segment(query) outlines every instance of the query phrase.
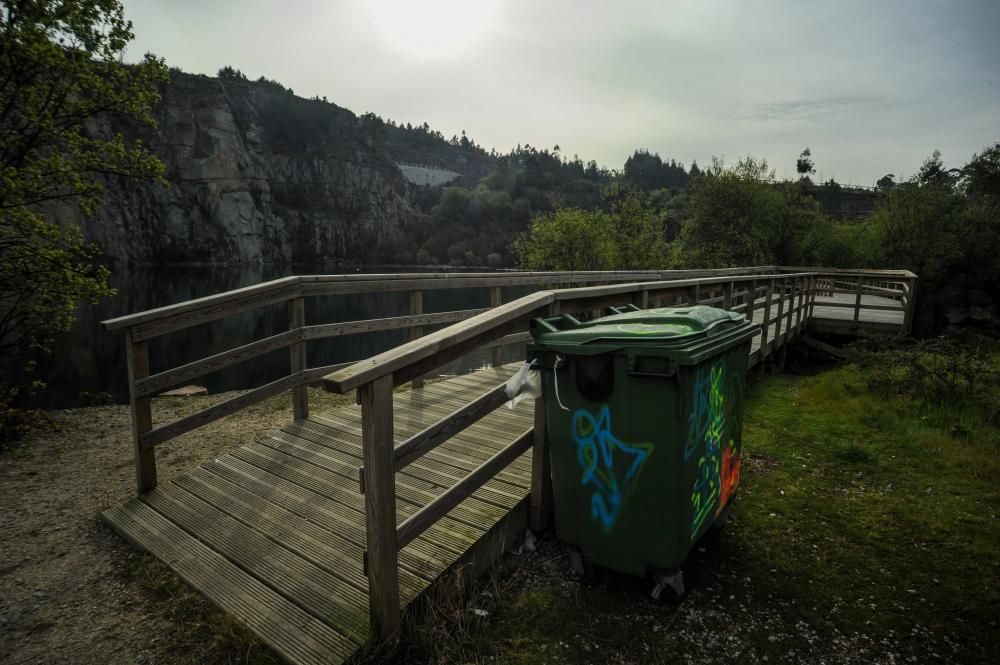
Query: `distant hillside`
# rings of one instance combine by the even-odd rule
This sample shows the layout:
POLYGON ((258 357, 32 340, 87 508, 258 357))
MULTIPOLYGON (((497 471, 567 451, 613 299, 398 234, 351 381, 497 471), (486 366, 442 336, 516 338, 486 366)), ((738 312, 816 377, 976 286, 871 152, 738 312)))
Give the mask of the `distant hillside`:
POLYGON ((237 72, 219 79, 172 70, 170 82, 162 88, 162 101, 154 112, 158 128, 137 127, 109 117, 92 131, 109 136, 118 131, 141 138, 165 162, 168 185, 109 177, 107 197, 94 218, 84 220, 72 206, 52 207, 52 217, 80 223, 89 237, 100 245, 112 265, 268 263, 414 260, 408 237, 422 215, 414 201, 421 196, 426 210, 439 193, 408 183, 395 162, 419 162, 459 173, 453 184, 473 184, 493 169, 497 160, 469 141, 452 143, 426 128, 408 129, 386 124, 370 115, 360 116, 327 101, 302 99, 272 80, 250 81, 237 72))

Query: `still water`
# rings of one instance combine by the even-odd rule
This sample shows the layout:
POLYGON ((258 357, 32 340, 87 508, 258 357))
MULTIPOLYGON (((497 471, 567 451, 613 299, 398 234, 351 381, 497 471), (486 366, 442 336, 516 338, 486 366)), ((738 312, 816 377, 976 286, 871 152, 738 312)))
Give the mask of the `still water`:
MULTIPOLYGON (((58 340, 51 355, 40 359, 36 375, 48 384, 32 401, 41 408, 65 408, 109 400, 122 404, 128 400, 127 375, 123 331, 107 332, 99 325, 102 320, 202 297, 294 274, 328 274, 332 271, 313 266, 239 266, 231 267, 182 267, 133 270, 112 275, 111 284, 119 294, 96 305, 83 307, 71 333, 58 340)), ((287 306, 279 303, 159 337, 150 341, 150 360, 152 374, 286 330, 288 319, 287 306)), ((389 317, 408 314, 409 300, 405 292, 307 298, 306 303, 306 324, 315 324, 389 317)), ((408 340, 408 330, 395 330, 317 340, 308 345, 308 365, 314 367, 366 358, 408 340)), ((289 370, 288 349, 281 349, 191 381, 207 388, 210 393, 256 387, 286 375, 289 370)), ((435 312, 489 307, 489 288, 432 290, 424 293, 424 312, 435 312)), ((489 351, 477 351, 434 372, 434 374, 456 374, 488 365, 489 351)), ((504 362, 524 358, 524 345, 503 348, 504 362)), ((521 297, 528 289, 504 289, 504 300, 521 297)), ((374 267, 364 272, 400 272, 374 267)))

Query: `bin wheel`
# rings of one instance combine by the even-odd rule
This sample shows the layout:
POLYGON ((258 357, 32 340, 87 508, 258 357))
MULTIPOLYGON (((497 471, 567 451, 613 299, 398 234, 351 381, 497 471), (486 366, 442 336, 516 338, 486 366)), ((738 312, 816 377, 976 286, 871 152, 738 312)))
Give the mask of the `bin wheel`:
POLYGON ((686 593, 682 570, 669 575, 663 574, 654 575, 654 579, 656 583, 650 594, 653 599, 659 601, 679 601, 683 599, 686 593))
POLYGON ((596 586, 600 580, 600 575, 598 570, 589 562, 585 559, 580 551, 574 549, 569 552, 570 562, 574 571, 584 585, 589 586, 596 586))

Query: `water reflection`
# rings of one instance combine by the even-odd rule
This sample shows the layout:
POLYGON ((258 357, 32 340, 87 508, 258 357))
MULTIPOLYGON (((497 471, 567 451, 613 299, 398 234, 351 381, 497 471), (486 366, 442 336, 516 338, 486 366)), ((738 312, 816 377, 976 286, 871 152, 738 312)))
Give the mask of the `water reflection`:
MULTIPOLYGON (((136 270, 114 274, 111 281, 118 295, 99 304, 82 308, 72 332, 58 340, 51 355, 41 359, 37 373, 49 386, 35 397, 37 407, 60 408, 90 404, 94 395, 109 394, 116 403, 128 402, 127 375, 123 332, 104 332, 99 321, 247 286, 294 274, 325 274, 333 271, 307 266, 242 266, 234 267, 186 267, 136 270)), ((287 306, 278 304, 231 316, 224 319, 168 334, 150 341, 151 370, 155 373, 286 330, 288 323, 287 306)), ((340 322, 402 315, 408 312, 409 300, 404 292, 308 298, 306 302, 306 324, 340 322)), ((316 340, 308 344, 308 365, 314 367, 365 358, 408 340, 408 330, 394 330, 316 340)), ((259 386, 289 373, 288 350, 282 349, 194 380, 212 393, 259 386)), ((488 288, 429 291, 424 294, 424 310, 430 312, 489 307, 488 288)), ((456 373, 486 366, 490 352, 480 350, 442 368, 438 373, 456 373)), ((503 349, 504 361, 523 358, 523 346, 503 349)), ((504 289, 505 300, 523 295, 528 289, 504 289)), ((390 272, 373 268, 370 272, 390 272)))

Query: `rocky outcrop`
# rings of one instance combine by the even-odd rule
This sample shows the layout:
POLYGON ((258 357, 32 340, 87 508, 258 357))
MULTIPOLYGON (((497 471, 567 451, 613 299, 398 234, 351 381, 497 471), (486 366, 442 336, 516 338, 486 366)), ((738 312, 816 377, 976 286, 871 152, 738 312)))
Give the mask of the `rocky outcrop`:
MULTIPOLYGON (((338 259, 392 259, 415 213, 407 199, 407 186, 398 168, 350 111, 322 101, 301 99, 273 85, 174 73, 155 112, 159 128, 137 132, 166 165, 168 185, 119 179, 108 183, 108 195, 96 216, 83 222, 86 234, 100 245, 113 265, 123 265, 323 262, 338 259)), ((107 133, 123 130, 107 120, 96 131, 107 133)))

